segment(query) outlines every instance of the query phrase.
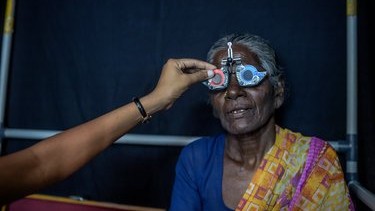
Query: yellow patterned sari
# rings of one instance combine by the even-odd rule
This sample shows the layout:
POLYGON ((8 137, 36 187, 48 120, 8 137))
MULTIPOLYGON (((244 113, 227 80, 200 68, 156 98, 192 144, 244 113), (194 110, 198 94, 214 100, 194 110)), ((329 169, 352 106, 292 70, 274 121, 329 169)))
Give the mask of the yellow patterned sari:
POLYGON ((341 210, 354 210, 354 208, 345 182, 343 173, 336 153, 330 145, 320 139, 309 137, 305 137, 298 133, 295 133, 277 126, 276 129, 277 133, 275 143, 265 156, 237 207, 236 210, 341 210))

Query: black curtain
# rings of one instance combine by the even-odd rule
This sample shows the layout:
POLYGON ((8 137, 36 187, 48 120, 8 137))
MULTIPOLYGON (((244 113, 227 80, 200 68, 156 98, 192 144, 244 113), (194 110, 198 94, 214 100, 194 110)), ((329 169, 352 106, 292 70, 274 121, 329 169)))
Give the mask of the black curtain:
MULTIPOLYGON (((346 135, 346 1, 311 1, 200 1, 196 0, 186 1, 162 0, 158 1, 82 0, 49 1, 45 0, 26 1, 18 0, 16 4, 15 28, 9 77, 5 127, 10 128, 64 130, 94 118, 130 101, 135 96, 141 96, 151 91, 156 83, 163 64, 170 58, 192 57, 204 60, 208 49, 221 36, 235 32, 247 32, 257 34, 271 41, 276 50, 287 77, 288 96, 284 105, 278 113, 278 123, 282 126, 312 136, 317 136, 329 141, 344 140, 346 135)), ((174 166, 181 147, 144 146, 140 145, 114 145, 65 181, 40 192, 49 194, 66 196, 76 195, 93 200, 161 207, 167 207, 174 176, 174 166)), ((374 128, 374 100, 372 80, 374 79, 372 54, 370 29, 374 23, 371 12, 374 5, 373 1, 360 1, 358 5, 359 37, 359 119, 360 179, 370 190, 375 191, 375 184, 371 179, 375 173, 369 167, 374 158, 373 132, 374 128)), ((150 123, 134 128, 130 133, 145 134, 199 136, 216 134, 221 131, 219 122, 212 117, 205 87, 199 84, 194 86, 177 101, 172 109, 155 116, 150 123)), ((6 139, 4 153, 10 153, 31 145, 36 141, 6 139)), ((5 5, 5 0, 1 0, 1 5, 5 5)))

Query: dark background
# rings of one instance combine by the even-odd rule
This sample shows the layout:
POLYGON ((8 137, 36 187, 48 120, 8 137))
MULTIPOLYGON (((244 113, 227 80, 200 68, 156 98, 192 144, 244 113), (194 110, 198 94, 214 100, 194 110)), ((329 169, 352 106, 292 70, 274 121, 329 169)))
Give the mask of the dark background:
MULTIPOLYGON (((329 141, 344 140, 346 136, 346 1, 328 1, 324 0, 298 1, 247 0, 237 1, 203 1, 197 0, 185 1, 161 0, 157 1, 79 0, 50 1, 46 0, 17 0, 16 5, 16 14, 8 86, 5 127, 9 128, 63 130, 87 121, 131 101, 132 97, 145 95, 152 90, 157 81, 163 64, 170 58, 192 57, 204 60, 209 47, 219 38, 232 32, 248 32, 260 35, 271 41, 276 50, 287 77, 288 96, 284 105, 280 110, 278 118, 280 125, 307 135, 320 137, 329 141)), ((174 166, 181 148, 169 146, 121 145, 115 144, 65 181, 41 191, 40 193, 64 196, 76 195, 93 200, 167 208, 174 177, 174 166)), ((374 2, 370 0, 358 1, 358 101, 359 180, 368 189, 375 193, 375 170, 371 164, 375 162, 374 131, 374 65, 373 50, 374 8, 374 2)), ((170 110, 156 115, 149 124, 136 127, 130 133, 145 134, 196 136, 211 135, 220 132, 220 124, 211 116, 211 109, 207 102, 207 91, 203 85, 199 84, 194 86, 181 97, 170 110)), ((3 155, 35 144, 31 140, 4 139, 3 155)), ((5 0, 1 0, 1 24, 3 21, 5 0)), ((359 208, 365 209, 361 203, 357 202, 359 208)))

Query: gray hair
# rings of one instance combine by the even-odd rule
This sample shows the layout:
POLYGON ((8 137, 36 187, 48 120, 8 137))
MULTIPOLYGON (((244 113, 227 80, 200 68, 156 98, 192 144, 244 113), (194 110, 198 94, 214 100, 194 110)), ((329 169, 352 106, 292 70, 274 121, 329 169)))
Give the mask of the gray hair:
POLYGON ((231 41, 233 45, 238 44, 236 45, 241 45, 247 48, 258 57, 261 67, 265 69, 268 73, 272 84, 274 88, 278 85, 278 82, 283 82, 283 73, 277 63, 276 58, 275 50, 271 46, 268 41, 259 36, 250 34, 230 34, 220 39, 213 44, 209 51, 207 55, 207 60, 209 63, 213 63, 213 58, 218 51, 225 50, 227 49, 227 43, 231 41))

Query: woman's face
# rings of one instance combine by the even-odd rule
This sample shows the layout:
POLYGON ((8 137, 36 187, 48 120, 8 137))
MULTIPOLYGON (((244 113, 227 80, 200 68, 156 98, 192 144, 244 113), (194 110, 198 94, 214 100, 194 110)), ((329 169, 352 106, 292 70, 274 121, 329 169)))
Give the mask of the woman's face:
MULTIPOLYGON (((263 127, 273 116, 276 108, 280 106, 282 100, 278 98, 279 93, 276 95, 272 85, 267 77, 258 85, 254 87, 243 87, 239 86, 237 79, 234 73, 229 76, 229 81, 227 89, 219 91, 212 92, 210 99, 213 106, 214 112, 220 120, 223 127, 227 132, 233 135, 242 135, 252 133, 263 127)), ((251 52, 245 47, 241 45, 233 45, 233 58, 241 58, 242 64, 249 64, 259 68, 261 67, 257 56, 251 52)), ((217 52, 214 56, 214 60, 213 64, 220 68, 221 65, 221 60, 227 58, 227 50, 225 49, 217 52)))

